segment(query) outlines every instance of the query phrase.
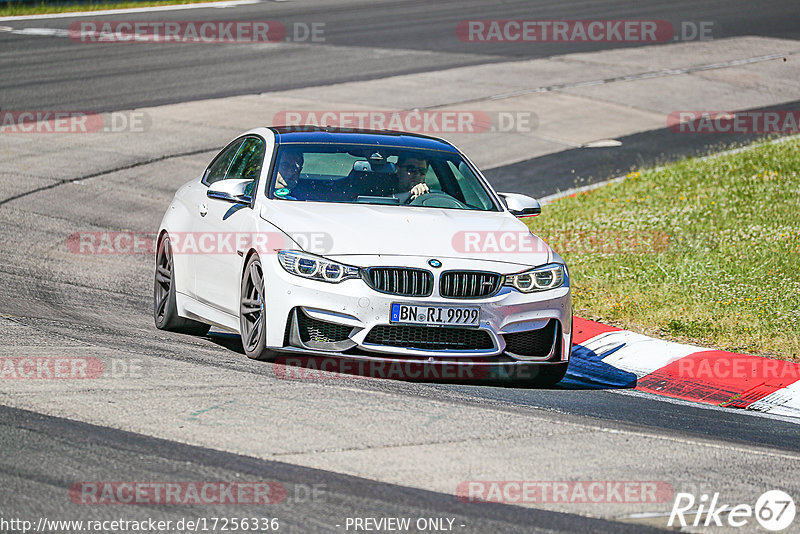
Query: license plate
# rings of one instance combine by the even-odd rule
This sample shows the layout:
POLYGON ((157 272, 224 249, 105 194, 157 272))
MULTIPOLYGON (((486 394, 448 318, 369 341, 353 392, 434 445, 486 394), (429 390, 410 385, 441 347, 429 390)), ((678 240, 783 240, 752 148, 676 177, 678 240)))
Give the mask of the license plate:
POLYGON ((426 325, 440 325, 479 326, 480 322, 480 308, 476 306, 427 306, 393 303, 391 307, 390 323, 400 323, 426 325))

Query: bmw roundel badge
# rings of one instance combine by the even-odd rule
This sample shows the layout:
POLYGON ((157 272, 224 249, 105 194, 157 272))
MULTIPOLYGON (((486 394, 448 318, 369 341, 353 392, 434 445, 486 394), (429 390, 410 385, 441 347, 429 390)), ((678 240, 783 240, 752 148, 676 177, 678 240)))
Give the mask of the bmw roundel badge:
POLYGON ((442 262, 438 260, 434 259, 427 260, 429 265, 434 268, 439 268, 442 266, 442 262))

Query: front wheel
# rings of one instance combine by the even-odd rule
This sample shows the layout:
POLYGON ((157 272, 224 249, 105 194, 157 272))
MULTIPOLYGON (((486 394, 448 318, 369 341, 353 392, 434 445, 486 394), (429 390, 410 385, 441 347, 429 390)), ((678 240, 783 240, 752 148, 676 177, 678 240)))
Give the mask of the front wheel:
POLYGON ((259 256, 255 253, 248 261, 245 267, 242 279, 240 302, 240 333, 243 347, 246 355, 252 359, 264 361, 274 360, 277 354, 266 349, 266 310, 264 296, 264 288, 263 271, 259 256))
POLYGON ((159 243, 156 255, 156 266, 154 280, 153 307, 155 324, 158 329, 200 336, 205 335, 211 327, 207 324, 181 317, 177 313, 175 281, 175 272, 172 251, 169 237, 165 236, 159 243))

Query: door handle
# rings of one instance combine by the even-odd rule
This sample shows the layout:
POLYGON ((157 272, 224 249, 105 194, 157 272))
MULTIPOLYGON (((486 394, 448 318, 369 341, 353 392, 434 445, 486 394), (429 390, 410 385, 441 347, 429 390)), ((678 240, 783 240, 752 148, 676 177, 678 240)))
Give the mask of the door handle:
POLYGON ((205 217, 207 215, 208 211, 207 205, 203 203, 202 202, 199 206, 199 213, 201 217, 205 217))

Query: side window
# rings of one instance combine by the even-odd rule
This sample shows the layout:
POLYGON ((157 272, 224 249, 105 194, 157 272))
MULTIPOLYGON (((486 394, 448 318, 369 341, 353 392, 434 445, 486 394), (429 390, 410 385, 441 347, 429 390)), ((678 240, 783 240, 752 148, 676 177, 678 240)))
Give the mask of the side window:
POLYGON ((242 140, 237 140, 220 153, 209 168, 203 181, 207 186, 217 181, 224 179, 233 159, 242 143, 242 140))
POLYGON ((248 137, 242 144, 238 152, 233 160, 227 173, 224 179, 243 179, 256 180, 260 174, 265 153, 265 143, 262 139, 254 137, 248 137))

